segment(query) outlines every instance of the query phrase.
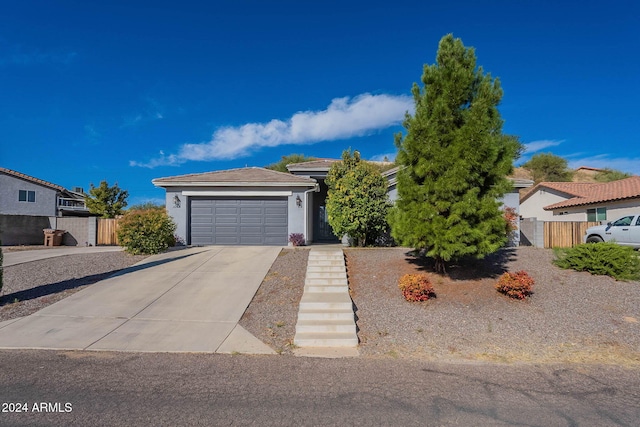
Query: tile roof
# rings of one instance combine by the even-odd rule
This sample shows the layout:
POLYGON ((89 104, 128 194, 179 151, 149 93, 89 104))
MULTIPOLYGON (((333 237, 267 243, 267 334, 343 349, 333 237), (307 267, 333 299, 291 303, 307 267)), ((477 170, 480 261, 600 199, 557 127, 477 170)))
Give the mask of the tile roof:
POLYGON ((559 182, 540 182, 534 186, 521 197, 520 204, 537 192, 541 188, 545 188, 555 190, 559 192, 567 194, 567 196, 572 197, 586 196, 589 188, 595 185, 600 185, 595 183, 559 182))
POLYGON ((318 159, 310 161, 298 163, 295 163, 287 165, 287 169, 291 171, 296 170, 296 171, 309 170, 328 170, 334 163, 342 161, 339 159, 330 159, 327 158, 323 159, 318 159))
POLYGON ((313 179, 294 175, 263 168, 255 167, 242 168, 184 175, 154 179, 152 182, 156 185, 161 187, 167 185, 217 185, 230 186, 253 185, 304 185, 311 186, 317 182, 313 179))
POLYGON ((63 187, 28 175, 6 168, 0 167, 0 172, 9 175, 46 187, 60 191, 66 191, 63 187))
POLYGON ((580 190, 581 194, 576 194, 570 199, 550 205, 544 207, 543 209, 547 210, 600 203, 635 198, 640 198, 640 176, 633 176, 631 177, 606 183, 582 183, 587 185, 580 190))

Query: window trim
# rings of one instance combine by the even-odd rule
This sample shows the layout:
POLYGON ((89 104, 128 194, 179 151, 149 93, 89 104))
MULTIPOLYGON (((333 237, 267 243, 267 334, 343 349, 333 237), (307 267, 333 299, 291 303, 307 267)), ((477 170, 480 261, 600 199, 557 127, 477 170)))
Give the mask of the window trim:
POLYGON ((589 222, 593 222, 606 221, 607 219, 607 208, 605 207, 599 207, 595 208, 589 208, 586 210, 587 220, 589 222), (591 220, 589 218, 590 213, 591 214, 595 215, 595 219, 591 220))
POLYGON ((36 191, 34 190, 19 190, 18 199, 19 202, 31 203, 35 203, 36 201, 36 191))

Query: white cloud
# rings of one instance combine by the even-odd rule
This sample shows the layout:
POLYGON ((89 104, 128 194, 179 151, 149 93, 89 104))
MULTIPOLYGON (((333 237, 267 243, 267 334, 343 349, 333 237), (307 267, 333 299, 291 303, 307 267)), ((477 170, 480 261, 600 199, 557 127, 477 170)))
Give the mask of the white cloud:
POLYGON ((529 154, 537 152, 549 147, 557 146, 564 142, 564 140, 539 140, 537 141, 533 141, 529 143, 524 144, 525 148, 525 154, 529 154))
POLYGON ((247 156, 253 151, 266 147, 273 147, 288 144, 301 145, 339 139, 346 139, 363 135, 398 124, 403 120, 406 111, 412 112, 414 106, 412 98, 408 96, 376 95, 366 93, 353 98, 346 97, 333 99, 327 109, 320 111, 306 111, 296 113, 286 121, 275 119, 265 123, 250 123, 236 127, 224 127, 215 131, 210 141, 202 143, 182 145, 177 154, 162 155, 147 162, 130 161, 130 165, 152 168, 163 165, 178 165, 188 161, 224 160, 247 156))

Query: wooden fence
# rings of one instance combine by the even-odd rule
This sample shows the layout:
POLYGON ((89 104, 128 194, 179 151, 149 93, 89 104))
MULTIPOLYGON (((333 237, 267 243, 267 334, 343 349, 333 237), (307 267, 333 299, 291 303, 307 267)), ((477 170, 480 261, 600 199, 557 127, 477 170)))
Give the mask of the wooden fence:
POLYGON ((109 219, 99 218, 97 221, 97 245, 118 245, 117 231, 118 227, 118 219, 109 219))
POLYGON ((599 225, 599 222, 544 222, 544 248, 563 247, 572 247, 583 242, 586 229, 592 226, 599 225))

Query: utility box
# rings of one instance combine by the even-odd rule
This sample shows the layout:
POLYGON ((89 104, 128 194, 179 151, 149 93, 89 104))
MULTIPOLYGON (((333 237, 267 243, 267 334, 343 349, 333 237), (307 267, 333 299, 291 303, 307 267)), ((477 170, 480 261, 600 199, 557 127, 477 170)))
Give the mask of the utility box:
POLYGON ((65 230, 47 229, 43 229, 44 233, 44 246, 61 246, 63 236, 66 232, 65 230))

